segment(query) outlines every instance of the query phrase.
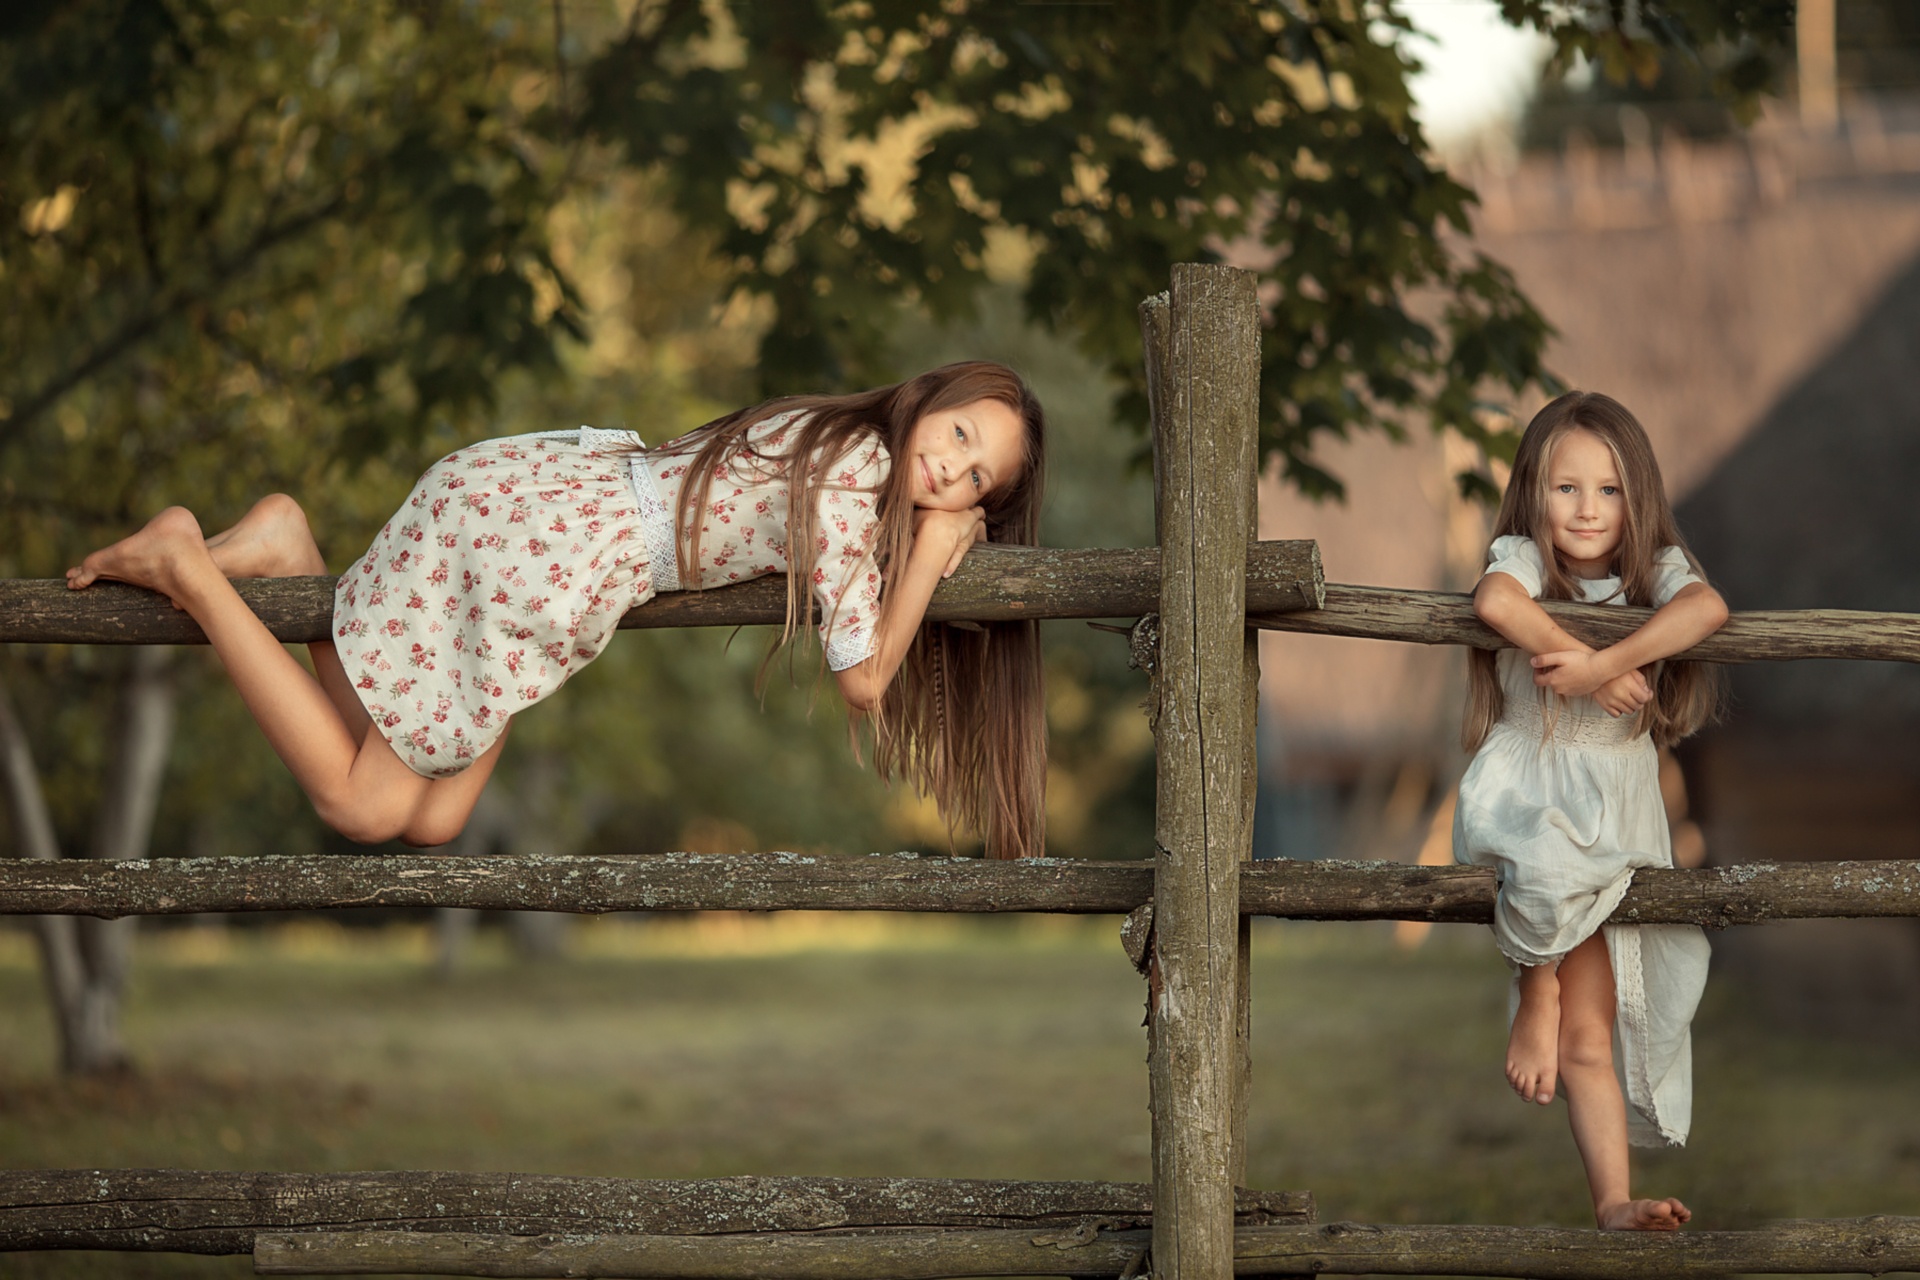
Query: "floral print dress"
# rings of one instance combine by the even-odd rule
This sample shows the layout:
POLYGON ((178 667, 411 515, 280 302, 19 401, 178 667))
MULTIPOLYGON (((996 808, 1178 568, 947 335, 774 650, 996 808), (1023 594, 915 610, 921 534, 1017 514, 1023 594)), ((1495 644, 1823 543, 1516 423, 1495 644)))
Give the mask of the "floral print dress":
MULTIPOLYGON (((604 649, 623 614, 663 590, 680 590, 670 517, 689 458, 647 455, 634 433, 581 429, 483 441, 450 454, 427 471, 369 549, 336 585, 333 632, 340 658, 369 715, 397 755, 418 774, 436 779, 461 772, 498 740, 512 715, 544 699, 604 649)), ((823 464, 836 469, 811 516, 818 555, 813 591, 830 666, 837 671, 863 660, 870 652, 882 580, 872 554, 878 528, 877 495, 889 458, 877 438, 823 464)), ((690 586, 704 588, 787 570, 787 486, 775 467, 735 454, 719 466, 702 524, 701 560, 690 586)), ((749 433, 753 444, 778 447, 795 415, 777 415, 749 433)))

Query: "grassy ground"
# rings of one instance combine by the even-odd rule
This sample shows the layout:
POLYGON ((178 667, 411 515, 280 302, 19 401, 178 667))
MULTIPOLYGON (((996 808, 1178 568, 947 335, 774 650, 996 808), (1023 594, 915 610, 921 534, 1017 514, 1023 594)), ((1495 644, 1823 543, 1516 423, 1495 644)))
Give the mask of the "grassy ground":
MULTIPOLYGON (((705 1177, 747 1173, 1147 1179, 1149 1171, 1141 988, 1119 952, 1113 921, 795 916, 583 923, 565 960, 521 965, 485 932, 462 973, 436 980, 424 930, 295 925, 266 930, 177 930, 144 938, 126 1025, 142 1070, 123 1081, 68 1082, 57 1079, 33 955, 20 935, 0 934, 0 1161, 10 1167, 166 1166, 220 1169, 495 1169, 648 1177, 705 1177)), ((1438 931, 1422 951, 1403 952, 1372 927, 1274 925, 1256 934, 1252 1185, 1313 1189, 1324 1219, 1586 1224, 1583 1188, 1561 1107, 1541 1112, 1512 1100, 1499 1077, 1505 974, 1481 930, 1438 931)), ((1920 1064, 1900 1053, 1798 1038, 1747 1021, 1729 984, 1716 981, 1696 1027, 1697 1114, 1691 1148, 1640 1159, 1640 1186, 1689 1200, 1701 1226, 1742 1226, 1770 1217, 1920 1212, 1920 1064)), ((39 1253, 8 1258, 7 1275, 249 1275, 246 1259, 39 1253)))

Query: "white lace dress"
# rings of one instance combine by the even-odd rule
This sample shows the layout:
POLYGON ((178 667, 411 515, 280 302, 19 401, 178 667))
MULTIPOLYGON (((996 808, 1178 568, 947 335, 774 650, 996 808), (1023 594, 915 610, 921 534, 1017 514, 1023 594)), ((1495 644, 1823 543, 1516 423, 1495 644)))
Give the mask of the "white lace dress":
MULTIPOLYGON (((1493 929, 1499 948, 1514 967, 1555 963, 1603 927, 1616 985, 1615 1063, 1629 1107, 1630 1139, 1637 1145, 1684 1144, 1691 1118, 1690 1023, 1705 983, 1709 954, 1704 932, 1692 925, 1605 925, 1639 868, 1672 866, 1669 832, 1659 787, 1656 749, 1647 734, 1633 735, 1634 717, 1612 718, 1590 698, 1563 700, 1556 714, 1546 709, 1525 652, 1505 648, 1496 659, 1506 710, 1470 763, 1461 783, 1454 832, 1456 861, 1495 868, 1499 885, 1493 929)), ((1506 572, 1538 599, 1545 571, 1540 552, 1530 538, 1504 536, 1493 543, 1487 572, 1506 572)), ((1678 548, 1668 547, 1659 555, 1655 602, 1661 605, 1696 578, 1678 548)), ((1582 582, 1588 603, 1619 603, 1619 578, 1582 582)), ((1509 1011, 1517 1008, 1517 971, 1509 1011)))
MULTIPOLYGON (((333 627, 338 654, 367 711, 397 755, 419 775, 442 778, 462 771, 497 741, 511 716, 549 696, 604 649, 625 612, 661 591, 681 590, 670 516, 688 459, 646 454, 634 433, 583 428, 478 442, 435 463, 336 588, 333 627)), ((813 587, 822 644, 835 671, 870 655, 882 581, 872 553, 878 529, 877 495, 890 461, 877 436, 822 464, 833 471, 808 519, 818 555, 813 587)), ((787 487, 774 470, 735 457, 718 470, 703 523, 699 589, 787 571, 787 487)), ((777 448, 794 415, 780 415, 753 429, 753 441, 777 448)))

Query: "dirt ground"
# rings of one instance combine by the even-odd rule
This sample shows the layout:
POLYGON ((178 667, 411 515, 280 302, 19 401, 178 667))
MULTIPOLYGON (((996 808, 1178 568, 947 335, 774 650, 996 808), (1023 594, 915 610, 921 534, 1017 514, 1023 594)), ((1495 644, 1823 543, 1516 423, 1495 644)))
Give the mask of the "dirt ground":
MULTIPOLYGON (((0 1161, 8 1167, 174 1167, 277 1170, 482 1169, 639 1177, 708 1177, 752 1173, 1147 1180, 1150 1171, 1141 985, 1119 952, 1116 920, 791 915, 595 920, 574 926, 564 958, 531 964, 514 959, 498 931, 484 929, 454 976, 436 977, 428 928, 299 922, 264 928, 177 928, 144 935, 125 1023, 139 1071, 120 1080, 71 1082, 58 1079, 33 950, 24 934, 0 933, 0 1161)), ((1587 1224, 1583 1184, 1561 1108, 1529 1108, 1507 1093, 1498 1069, 1504 1037, 1504 971, 1482 929, 1439 929, 1420 951, 1397 950, 1385 928, 1260 923, 1254 954, 1255 1064, 1249 1183, 1315 1191, 1322 1220, 1587 1224)), ((1920 1061, 1894 1050, 1785 1034, 1764 1024, 1727 980, 1715 979, 1696 1027, 1696 1119, 1689 1149, 1636 1156, 1638 1189, 1688 1200, 1699 1228, 1747 1226, 1774 1217, 1920 1214, 1920 1061)), ((0 1271, 24 1277, 249 1275, 246 1258, 48 1253, 7 1257, 0 1271)))

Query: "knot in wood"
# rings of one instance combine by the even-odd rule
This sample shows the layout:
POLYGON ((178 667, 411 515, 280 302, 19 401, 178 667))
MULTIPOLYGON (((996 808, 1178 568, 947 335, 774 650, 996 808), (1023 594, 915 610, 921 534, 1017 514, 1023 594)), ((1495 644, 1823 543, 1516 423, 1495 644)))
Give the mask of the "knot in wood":
POLYGON ((1138 620, 1129 633, 1129 668, 1140 670, 1152 678, 1157 665, 1159 619, 1157 614, 1148 614, 1138 620))

